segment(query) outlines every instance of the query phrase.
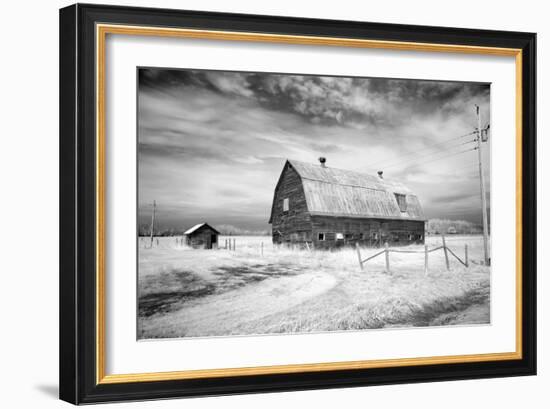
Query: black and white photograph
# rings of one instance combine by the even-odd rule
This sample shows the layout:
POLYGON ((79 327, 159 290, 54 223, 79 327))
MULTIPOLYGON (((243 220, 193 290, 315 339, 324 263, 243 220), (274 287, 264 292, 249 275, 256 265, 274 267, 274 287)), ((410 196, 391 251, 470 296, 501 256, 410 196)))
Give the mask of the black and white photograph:
POLYGON ((307 74, 221 71, 174 68, 138 67, 137 72, 137 248, 138 252, 137 339, 260 335, 491 324, 491 174, 490 83, 311 75, 307 74))

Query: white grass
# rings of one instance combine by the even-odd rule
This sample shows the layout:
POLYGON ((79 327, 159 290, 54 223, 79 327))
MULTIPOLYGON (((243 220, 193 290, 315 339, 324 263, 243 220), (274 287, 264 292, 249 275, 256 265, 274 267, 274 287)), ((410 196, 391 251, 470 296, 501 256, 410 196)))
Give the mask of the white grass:
MULTIPOLYGON (((487 323, 489 319, 489 268, 476 264, 466 269, 450 255, 451 271, 446 271, 443 251, 430 252, 428 276, 424 275, 424 253, 408 254, 390 253, 390 273, 385 272, 385 263, 383 255, 366 263, 363 272, 359 267, 356 250, 350 247, 333 251, 317 250, 311 251, 273 246, 268 236, 236 236, 236 250, 197 250, 176 244, 176 238, 159 238, 159 245, 148 249, 149 240, 140 241, 139 258, 139 283, 140 311, 138 332, 141 338, 249 334, 377 328, 391 326, 433 325, 487 323)), ((449 236, 446 242, 460 257, 464 257, 464 244, 468 243, 470 260, 478 264, 483 259, 481 236, 449 236)), ((427 237, 429 248, 441 245, 440 237, 427 237)), ((380 249, 361 248, 363 260, 380 249)), ((423 245, 398 248, 423 251, 423 245)), ((221 236, 219 242, 222 248, 227 237, 221 236)))

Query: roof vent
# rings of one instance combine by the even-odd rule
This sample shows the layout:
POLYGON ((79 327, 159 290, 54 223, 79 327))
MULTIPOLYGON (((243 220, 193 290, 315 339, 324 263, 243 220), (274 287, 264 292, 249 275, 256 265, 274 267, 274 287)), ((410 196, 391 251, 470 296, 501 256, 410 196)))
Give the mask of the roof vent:
POLYGON ((326 164, 326 158, 324 157, 320 157, 319 160, 320 163, 322 168, 326 167, 325 162, 326 164))
POLYGON ((383 171, 379 171, 377 172, 380 179, 383 179, 383 171))

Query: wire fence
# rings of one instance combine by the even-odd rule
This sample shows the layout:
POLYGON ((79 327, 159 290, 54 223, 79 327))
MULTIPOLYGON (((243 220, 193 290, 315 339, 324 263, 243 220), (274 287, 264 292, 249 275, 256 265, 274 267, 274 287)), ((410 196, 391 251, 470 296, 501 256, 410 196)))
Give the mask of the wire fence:
POLYGON ((442 235, 442 245, 430 249, 426 243, 423 250, 412 250, 396 249, 390 248, 386 241, 384 245, 384 249, 368 257, 363 259, 361 254, 361 250, 358 244, 356 244, 356 249, 358 258, 358 262, 361 270, 365 270, 365 264, 369 261, 379 256, 384 255, 385 257, 385 269, 387 273, 391 272, 390 263, 390 253, 417 254, 424 254, 424 272, 427 276, 429 269, 429 254, 433 252, 441 250, 444 252, 446 266, 446 270, 450 270, 450 264, 449 255, 451 255, 459 261, 463 266, 468 267, 470 265, 468 257, 468 244, 465 244, 464 249, 464 258, 459 257, 457 254, 446 245, 446 240, 444 235, 442 235))

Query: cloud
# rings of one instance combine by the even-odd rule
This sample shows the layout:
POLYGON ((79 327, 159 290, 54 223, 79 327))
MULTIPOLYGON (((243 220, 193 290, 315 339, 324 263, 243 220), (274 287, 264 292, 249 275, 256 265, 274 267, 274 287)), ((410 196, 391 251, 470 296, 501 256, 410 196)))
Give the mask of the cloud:
POLYGON ((233 94, 245 97, 251 97, 254 93, 250 89, 245 75, 237 73, 221 73, 207 72, 205 75, 207 80, 221 92, 226 93, 233 94))
MULTIPOLYGON (((365 78, 352 78, 188 70, 142 69, 139 73, 139 109, 138 132, 140 218, 147 219, 147 204, 155 200, 159 203, 159 217, 167 223, 185 225, 200 220, 213 220, 217 223, 229 223, 246 229, 262 229, 266 227, 275 186, 285 160, 291 158, 314 163, 319 156, 327 156, 329 166, 374 174, 380 168, 387 177, 403 180, 417 193, 429 217, 469 218, 473 221, 480 216, 478 200, 479 181, 474 168, 477 152, 468 152, 437 161, 437 151, 453 155, 461 149, 458 144, 470 139, 459 139, 451 144, 447 140, 473 130, 476 124, 473 105, 480 104, 485 122, 489 122, 489 86, 485 84, 365 78)), ((487 165, 490 159, 487 148, 484 155, 487 165)))

